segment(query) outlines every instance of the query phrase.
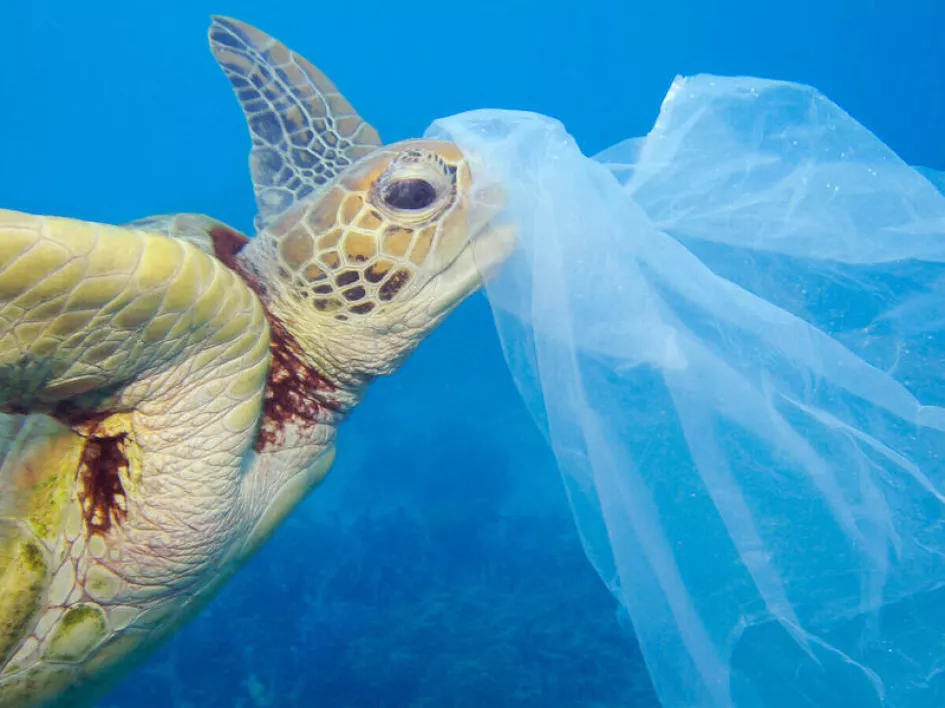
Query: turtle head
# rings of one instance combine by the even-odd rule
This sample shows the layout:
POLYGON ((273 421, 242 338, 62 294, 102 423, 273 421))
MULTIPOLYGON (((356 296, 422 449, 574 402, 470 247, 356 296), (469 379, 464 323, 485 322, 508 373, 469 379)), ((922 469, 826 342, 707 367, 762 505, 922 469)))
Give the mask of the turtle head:
POLYGON ((376 130, 365 121, 329 78, 310 62, 261 30, 230 18, 214 17, 209 34, 212 51, 236 93, 252 135, 251 172, 259 210, 256 220, 258 235, 240 251, 239 263, 254 279, 268 308, 319 370, 336 384, 356 387, 374 377, 392 373, 410 352, 460 303, 479 288, 483 278, 511 252, 512 234, 506 229, 493 228, 489 223, 502 207, 501 192, 482 175, 473 174, 467 155, 449 141, 411 140, 384 146, 376 130))
POLYGON ((252 270, 264 281, 268 308, 285 324, 318 368, 337 383, 358 383, 393 372, 414 349, 453 309, 481 286, 483 279, 511 253, 514 235, 507 227, 494 227, 492 221, 504 204, 498 185, 477 183, 462 150, 448 141, 410 140, 379 148, 355 162, 322 191, 299 203, 257 236, 247 254, 252 270))

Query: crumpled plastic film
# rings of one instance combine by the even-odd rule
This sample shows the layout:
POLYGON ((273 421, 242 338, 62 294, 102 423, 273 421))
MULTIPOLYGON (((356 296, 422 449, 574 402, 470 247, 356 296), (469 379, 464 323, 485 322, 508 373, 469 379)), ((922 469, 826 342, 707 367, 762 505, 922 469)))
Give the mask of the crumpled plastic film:
POLYGON ((664 706, 945 706, 945 443, 945 200, 940 173, 909 167, 865 128, 813 88, 787 82, 702 75, 674 81, 651 132, 587 158, 559 121, 531 113, 485 110, 439 119, 426 134, 453 140, 473 159, 474 174, 503 183, 509 201, 503 217, 519 227, 518 250, 486 287, 511 373, 556 456, 588 557, 631 621, 659 697, 664 706))

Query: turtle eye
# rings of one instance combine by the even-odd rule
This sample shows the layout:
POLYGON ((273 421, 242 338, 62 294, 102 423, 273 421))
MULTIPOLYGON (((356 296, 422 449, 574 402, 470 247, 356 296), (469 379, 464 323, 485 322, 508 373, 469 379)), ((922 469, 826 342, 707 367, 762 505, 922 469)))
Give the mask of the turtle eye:
POLYGON ((393 182, 384 190, 383 197, 386 204, 395 209, 402 210, 416 210, 428 208, 437 198, 436 188, 426 180, 418 178, 411 178, 393 182))

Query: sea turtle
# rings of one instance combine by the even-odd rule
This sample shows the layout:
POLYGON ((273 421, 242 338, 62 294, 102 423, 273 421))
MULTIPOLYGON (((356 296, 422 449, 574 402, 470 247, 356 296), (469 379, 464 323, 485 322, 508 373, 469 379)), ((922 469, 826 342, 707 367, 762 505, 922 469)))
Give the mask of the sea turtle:
POLYGON ((487 188, 476 198, 468 158, 452 143, 417 139, 385 146, 317 68, 262 32, 234 20, 215 16, 210 29, 211 48, 235 90, 252 132, 251 170, 259 209, 254 239, 206 216, 189 214, 153 217, 120 227, 0 210, 0 706, 85 705, 98 699, 132 667, 196 613, 326 473, 333 461, 337 428, 375 377, 389 375, 458 304, 480 287, 484 269, 499 266, 510 250, 515 234, 489 224, 501 208, 500 190, 487 188))

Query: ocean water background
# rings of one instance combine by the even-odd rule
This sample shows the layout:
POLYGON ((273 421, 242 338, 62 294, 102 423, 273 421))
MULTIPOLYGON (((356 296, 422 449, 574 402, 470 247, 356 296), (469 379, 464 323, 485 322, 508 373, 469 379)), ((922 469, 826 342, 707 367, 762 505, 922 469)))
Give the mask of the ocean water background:
MULTIPOLYGON (((203 211, 249 232, 255 209, 247 170, 248 134, 229 87, 209 53, 205 37, 210 13, 230 15, 262 28, 322 68, 388 142, 420 134, 435 117, 484 106, 533 110, 562 119, 587 154, 649 129, 673 75, 704 72, 790 79, 817 86, 911 163, 945 170, 945 4, 940 0, 805 0, 777 5, 744 0, 712 3, 589 0, 581 3, 489 0, 475 5, 443 2, 262 3, 245 0, 74 3, 6 1, 0 7, 0 207, 118 223, 153 213, 203 211)), ((329 706, 341 708, 446 706, 656 706, 634 640, 619 628, 615 607, 582 554, 554 463, 509 380, 484 298, 477 295, 429 339, 396 377, 378 382, 342 432, 338 462, 328 479, 203 614, 121 686, 102 706, 329 706)))

